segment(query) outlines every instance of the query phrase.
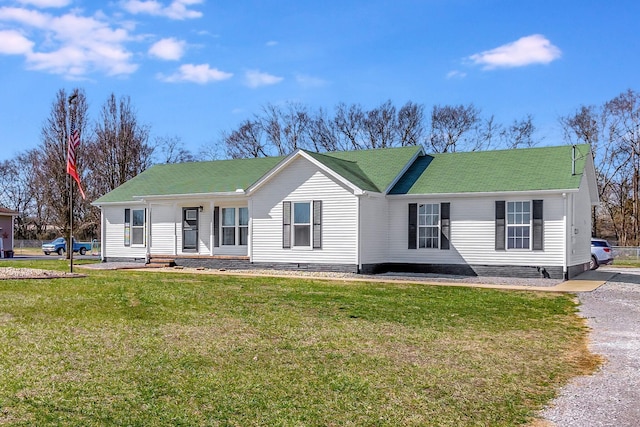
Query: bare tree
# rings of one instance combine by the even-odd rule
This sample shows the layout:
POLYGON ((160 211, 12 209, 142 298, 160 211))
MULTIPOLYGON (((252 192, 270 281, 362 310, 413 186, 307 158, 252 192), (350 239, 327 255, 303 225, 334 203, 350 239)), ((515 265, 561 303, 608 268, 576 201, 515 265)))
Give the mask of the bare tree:
POLYGON ((431 124, 430 145, 434 152, 442 152, 440 153, 470 150, 475 150, 481 148, 477 143, 477 139, 470 137, 465 138, 480 124, 480 110, 472 104, 466 106, 462 105, 454 106, 434 106, 431 115, 431 124))
POLYGON ((421 145, 424 139, 424 106, 409 101, 398 110, 397 119, 397 131, 400 145, 402 146, 421 145))
POLYGON ((619 95, 604 105, 605 128, 607 133, 609 143, 613 143, 618 148, 611 151, 612 162, 621 173, 620 183, 625 176, 628 184, 629 198, 631 203, 630 216, 631 220, 629 238, 622 243, 636 245, 640 244, 640 223, 639 219, 640 211, 640 100, 640 94, 630 89, 619 95))
POLYGON ((364 148, 362 133, 363 124, 365 115, 360 105, 351 103, 350 107, 343 103, 339 103, 336 107, 334 119, 335 129, 337 130, 338 148, 341 150, 358 150, 364 148))
POLYGON ((502 141, 502 145, 506 148, 510 149, 521 148, 529 148, 536 145, 537 141, 533 139, 533 135, 536 130, 531 116, 530 114, 521 120, 515 120, 508 126, 502 129, 500 133, 500 137, 502 141))
POLYGON ((19 213, 16 218, 15 229, 16 237, 21 238, 36 238, 37 231, 34 221, 30 220, 36 207, 36 189, 33 184, 32 175, 33 166, 29 161, 29 153, 25 154, 19 154, 16 158, 4 161, 0 163, 0 204, 19 213))
POLYGON ((224 158, 224 150, 221 144, 214 140, 208 143, 202 144, 199 149, 197 155, 198 159, 205 161, 209 161, 218 160, 224 158))
POLYGON ((602 209, 594 211, 594 235, 599 234, 599 230, 611 229, 620 245, 640 245, 640 223, 638 219, 640 212, 640 94, 632 90, 627 90, 601 106, 581 106, 575 114, 559 118, 564 130, 566 140, 571 143, 590 143, 595 156, 598 186, 602 209))
POLYGON ((262 138, 263 131, 260 121, 245 120, 240 125, 237 130, 227 133, 222 133, 222 139, 226 147, 227 155, 232 158, 261 157, 268 156, 262 138))
POLYGON ((390 99, 379 106, 370 110, 365 113, 363 122, 364 134, 366 135, 367 145, 363 148, 384 148, 393 146, 396 139, 397 131, 398 127, 397 122, 396 109, 390 101, 390 99))
MULTIPOLYGON (((83 142, 86 135, 88 104, 83 90, 74 89, 72 93, 76 96, 72 109, 69 105, 67 93, 62 88, 57 94, 52 106, 50 114, 42 128, 40 146, 36 149, 39 159, 31 158, 32 172, 32 185, 42 191, 40 203, 48 210, 42 216, 47 218, 65 234, 62 235, 68 235, 70 228, 70 208, 69 187, 74 185, 66 171, 69 130, 68 125, 70 115, 73 114, 76 126, 80 133, 83 142)), ((84 182, 88 175, 85 157, 87 146, 83 143, 76 150, 76 163, 78 172, 84 182)), ((84 215, 88 206, 88 201, 83 201, 79 196, 78 191, 73 191, 74 199, 74 223, 79 223, 84 220, 84 215)))
POLYGON ((116 188, 145 170, 152 165, 154 148, 148 144, 149 127, 138 122, 137 115, 131 104, 130 96, 123 96, 118 101, 113 93, 102 106, 100 117, 95 126, 95 137, 90 145, 91 170, 98 172, 91 175, 89 187, 92 195, 96 198, 116 188))
POLYGON ((264 116, 260 122, 267 138, 267 143, 275 148, 277 155, 287 155, 299 148, 306 148, 307 144, 305 138, 311 121, 306 107, 299 103, 290 102, 286 104, 284 108, 270 104, 263 108, 264 116))
POLYGON ((154 151, 158 157, 158 162, 167 164, 170 163, 177 163, 192 162, 196 160, 194 155, 187 149, 186 149, 182 140, 179 136, 165 136, 163 137, 156 137, 154 151))
POLYGON ((338 150, 338 143, 337 132, 334 121, 327 117, 327 113, 321 108, 316 115, 310 118, 308 129, 308 137, 313 147, 316 152, 329 152, 338 150))

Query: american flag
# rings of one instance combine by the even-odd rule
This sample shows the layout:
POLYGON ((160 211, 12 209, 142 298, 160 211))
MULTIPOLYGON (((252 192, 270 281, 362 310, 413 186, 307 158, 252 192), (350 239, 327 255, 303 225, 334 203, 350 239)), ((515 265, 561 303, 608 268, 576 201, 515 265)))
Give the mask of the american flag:
POLYGON ((69 139, 68 143, 67 162, 67 172, 77 183, 81 194, 84 200, 86 198, 85 194, 82 188, 80 178, 77 171, 76 160, 76 150, 80 143, 80 135, 79 131, 76 126, 74 118, 72 116, 71 122, 69 139))

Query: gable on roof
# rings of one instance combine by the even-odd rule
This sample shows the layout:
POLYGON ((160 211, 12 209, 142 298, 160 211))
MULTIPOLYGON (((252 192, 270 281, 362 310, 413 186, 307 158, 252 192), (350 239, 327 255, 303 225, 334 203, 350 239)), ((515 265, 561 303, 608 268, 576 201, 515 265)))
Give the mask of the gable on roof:
POLYGON ((590 151, 589 145, 578 145, 574 173, 573 168, 574 164, 572 146, 564 146, 492 151, 451 153, 427 155, 416 160, 389 193, 394 195, 407 194, 450 194, 463 193, 536 191, 553 190, 570 190, 579 188, 590 151))
POLYGON ((319 153, 302 150, 297 150, 289 156, 280 164, 256 183, 249 191, 253 191, 262 186, 281 170, 286 167, 295 159, 302 157, 312 162, 334 177, 350 185, 353 189, 386 194, 387 190, 395 183, 418 155, 422 153, 422 148, 418 146, 410 146, 378 149, 319 153))

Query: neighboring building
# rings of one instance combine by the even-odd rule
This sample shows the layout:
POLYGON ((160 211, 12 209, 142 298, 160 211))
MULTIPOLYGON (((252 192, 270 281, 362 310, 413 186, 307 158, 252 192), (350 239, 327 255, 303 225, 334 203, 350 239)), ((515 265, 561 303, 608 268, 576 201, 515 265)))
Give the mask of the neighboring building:
POLYGON ((317 154, 299 149, 287 157, 228 160, 154 166, 93 203, 102 210, 102 259, 108 261, 170 259, 179 265, 219 268, 262 268, 332 270, 368 273, 391 271, 446 272, 485 275, 571 277, 588 269, 590 254, 591 206, 599 203, 592 156, 589 145, 426 155, 420 146, 317 154))
POLYGON ((0 257, 13 257, 14 228, 14 218, 19 215, 19 213, 0 206, 0 257))

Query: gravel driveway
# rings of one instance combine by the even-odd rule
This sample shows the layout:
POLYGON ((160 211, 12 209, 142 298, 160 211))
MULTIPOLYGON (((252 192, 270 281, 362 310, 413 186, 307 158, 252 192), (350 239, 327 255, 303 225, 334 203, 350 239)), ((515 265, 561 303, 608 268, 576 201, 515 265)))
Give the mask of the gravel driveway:
POLYGON ((547 420, 559 427, 640 426, 640 269, 626 269, 602 268, 607 271, 619 272, 596 291, 579 293, 580 314, 586 318, 591 331, 591 351, 604 356, 606 361, 599 371, 590 376, 576 378, 569 385, 562 389, 560 396, 541 415, 547 420))

